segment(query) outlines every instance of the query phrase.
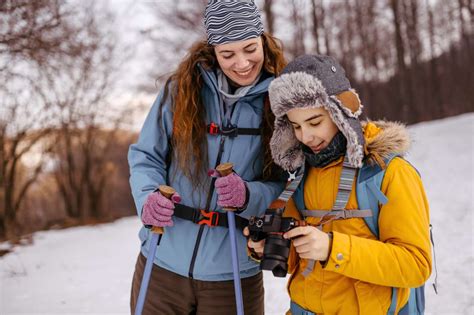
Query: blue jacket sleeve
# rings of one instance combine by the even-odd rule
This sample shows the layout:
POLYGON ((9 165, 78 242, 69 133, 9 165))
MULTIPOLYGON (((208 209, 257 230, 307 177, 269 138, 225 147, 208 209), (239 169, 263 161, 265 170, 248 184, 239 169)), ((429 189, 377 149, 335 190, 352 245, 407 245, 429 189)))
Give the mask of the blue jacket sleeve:
POLYGON ((163 90, 155 101, 145 121, 139 136, 137 143, 131 145, 128 154, 128 159, 130 170, 130 184, 138 215, 141 216, 141 212, 146 199, 149 193, 153 192, 159 185, 166 183, 168 167, 167 162, 167 156, 170 148, 169 143, 173 125, 170 105, 167 101, 160 110, 160 104, 163 94, 163 90), (161 116, 158 114, 161 109, 161 116))
POLYGON ((246 183, 249 191, 249 197, 247 205, 244 211, 238 214, 240 216, 248 219, 252 216, 263 216, 266 210, 273 200, 277 198, 283 190, 285 186, 285 182, 273 182, 251 181, 246 183))

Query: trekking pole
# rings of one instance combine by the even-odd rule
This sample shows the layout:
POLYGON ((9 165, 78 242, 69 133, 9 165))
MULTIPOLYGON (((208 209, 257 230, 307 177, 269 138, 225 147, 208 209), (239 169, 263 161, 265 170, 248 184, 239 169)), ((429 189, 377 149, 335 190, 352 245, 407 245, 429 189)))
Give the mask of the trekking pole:
MULTIPOLYGON (((137 315, 141 315, 143 310, 145 300, 147 292, 147 288, 150 280, 153 263, 157 248, 161 240, 162 234, 164 233, 164 229, 161 227, 151 227, 152 236, 150 241, 148 255, 143 275, 136 306, 134 314, 137 315)), ((164 185, 159 185, 159 192, 165 197, 172 200, 174 202, 180 202, 180 197, 172 197, 175 192, 174 188, 164 185)), ((145 226, 148 228, 150 226, 145 226)))
MULTIPOLYGON (((234 215, 235 208, 227 208, 223 208, 227 213, 229 234, 230 238, 232 259, 233 271, 234 283, 235 295, 237 310, 238 315, 244 315, 243 306, 243 301, 241 285, 239 267, 239 263, 237 251, 237 244, 235 232, 236 227, 235 222, 235 213, 234 215)), ((216 169, 219 172, 220 176, 226 176, 232 173, 233 165, 232 163, 224 163, 217 166, 216 169)))

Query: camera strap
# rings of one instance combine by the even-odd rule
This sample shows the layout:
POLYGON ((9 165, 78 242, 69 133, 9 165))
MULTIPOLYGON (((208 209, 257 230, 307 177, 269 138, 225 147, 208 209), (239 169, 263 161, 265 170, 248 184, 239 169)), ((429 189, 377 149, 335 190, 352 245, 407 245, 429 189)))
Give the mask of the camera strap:
POLYGON ((305 170, 305 165, 303 164, 297 171, 291 172, 288 171, 289 175, 288 181, 286 186, 282 193, 270 204, 269 209, 284 209, 290 198, 291 198, 301 182, 304 176, 305 170))

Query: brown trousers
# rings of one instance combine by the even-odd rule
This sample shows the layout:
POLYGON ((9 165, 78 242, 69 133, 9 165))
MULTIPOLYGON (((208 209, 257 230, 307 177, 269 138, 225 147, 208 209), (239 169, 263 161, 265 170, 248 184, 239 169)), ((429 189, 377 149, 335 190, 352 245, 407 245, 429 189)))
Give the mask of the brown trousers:
MULTIPOLYGON (((162 268, 154 264, 152 270, 144 306, 143 311, 143 315, 180 314, 186 315, 191 314, 201 315, 224 314, 236 314, 236 308, 233 281, 203 281, 187 278, 162 268)), ((241 281, 244 309, 245 315, 259 315, 264 314, 264 296, 263 279, 262 272, 254 276, 242 279, 241 281)), ((134 314, 136 302, 138 298, 141 281, 147 259, 140 253, 136 263, 132 284, 131 297, 131 314, 134 314)))

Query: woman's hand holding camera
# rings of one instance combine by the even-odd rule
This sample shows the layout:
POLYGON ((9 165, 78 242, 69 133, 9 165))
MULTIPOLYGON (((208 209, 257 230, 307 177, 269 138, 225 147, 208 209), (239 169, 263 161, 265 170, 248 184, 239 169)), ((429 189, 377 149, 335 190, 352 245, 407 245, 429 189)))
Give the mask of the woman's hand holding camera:
POLYGON ((321 261, 327 260, 330 252, 331 246, 330 247, 331 240, 328 234, 324 232, 313 226, 303 226, 292 229, 284 234, 283 237, 287 239, 291 239, 294 247, 300 258, 307 259, 311 259, 321 261))

